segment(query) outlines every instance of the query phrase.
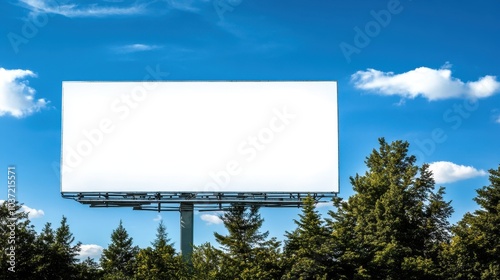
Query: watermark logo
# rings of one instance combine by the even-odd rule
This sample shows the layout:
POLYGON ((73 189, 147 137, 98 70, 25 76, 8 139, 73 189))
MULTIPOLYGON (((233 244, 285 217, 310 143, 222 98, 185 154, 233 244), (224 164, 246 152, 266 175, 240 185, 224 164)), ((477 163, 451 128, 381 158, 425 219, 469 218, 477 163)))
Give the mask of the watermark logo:
MULTIPOLYGON (((470 117, 472 112, 476 111, 479 107, 479 101, 470 99, 465 99, 462 104, 458 103, 453 104, 451 108, 449 108, 443 112, 442 117, 443 121, 450 126, 451 130, 455 130, 459 129, 462 125, 464 121, 470 117)), ((439 127, 432 130, 429 137, 422 139, 416 139, 415 142, 418 149, 411 153, 416 156, 418 160, 425 161, 425 156, 429 156, 435 152, 439 144, 443 144, 448 139, 448 135, 444 129, 439 127)))
POLYGON ((378 12, 371 9, 370 13, 372 20, 366 23, 362 29, 358 26, 354 27, 354 31, 355 33, 352 44, 348 43, 344 41, 339 44, 339 47, 348 63, 352 62, 351 61, 351 56, 354 54, 358 54, 371 43, 371 40, 376 37, 381 33, 382 29, 387 27, 390 23, 394 15, 401 13, 404 9, 399 0, 390 0, 387 4, 387 8, 379 11, 378 12))
POLYGON ((224 14, 227 12, 233 12, 235 8, 241 4, 243 0, 213 0, 213 5, 216 12, 220 20, 224 20, 224 14))
POLYGON ((96 127, 88 129, 83 129, 81 133, 82 137, 75 145, 67 148, 63 153, 64 158, 62 167, 59 162, 52 162, 52 168, 58 177, 61 173, 71 172, 84 162, 85 158, 89 157, 95 149, 104 143, 108 135, 114 132, 118 124, 124 121, 131 116, 133 111, 137 109, 147 98, 149 93, 157 88, 157 84, 150 81, 165 79, 170 73, 160 71, 159 64, 155 67, 147 66, 146 69, 147 73, 143 79, 143 82, 134 87, 127 93, 113 100, 109 105, 110 110, 117 118, 118 122, 109 117, 104 117, 99 120, 96 127))
POLYGON ((8 270, 10 272, 15 272, 16 260, 16 210, 16 189, 17 185, 16 183, 17 179, 16 168, 15 166, 8 166, 7 175, 7 188, 8 198, 6 202, 9 213, 8 224, 7 222, 8 233, 7 244, 5 244, 5 253, 8 258, 7 261, 9 265, 8 270))
MULTIPOLYGON (((290 111, 287 106, 283 106, 280 110, 276 108, 272 109, 273 114, 266 126, 262 128, 255 134, 248 137, 236 146, 236 157, 244 157, 244 161, 248 163, 255 161, 259 154, 263 152, 276 138, 278 134, 283 132, 292 122, 297 117, 294 113, 290 111)), ((204 185, 204 192, 217 192, 226 187, 229 186, 232 177, 237 176, 243 172, 244 164, 234 158, 227 161, 227 162, 222 170, 209 172, 209 176, 211 181, 204 185)))
MULTIPOLYGON (((49 13, 43 10, 38 10, 38 11, 31 13, 28 18, 20 28, 19 32, 10 32, 7 34, 7 38, 10 43, 12 48, 16 54, 20 51, 20 46, 28 44, 30 40, 34 38, 39 32, 43 28, 49 23, 49 17, 54 17, 54 13, 49 13)), ((69 0, 53 0, 57 4, 55 8, 59 8, 61 5, 66 4, 69 0)))

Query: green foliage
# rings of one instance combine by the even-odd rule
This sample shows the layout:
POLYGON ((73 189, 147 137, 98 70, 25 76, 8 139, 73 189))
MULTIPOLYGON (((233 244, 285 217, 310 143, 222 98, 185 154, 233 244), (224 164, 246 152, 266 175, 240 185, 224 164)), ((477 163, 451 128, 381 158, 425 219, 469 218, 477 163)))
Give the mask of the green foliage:
POLYGON ((36 268, 36 264, 33 258, 33 254, 37 251, 35 243, 36 239, 36 233, 28 218, 28 214, 21 210, 22 206, 16 201, 9 205, 8 200, 0 204, 0 247, 2 251, 0 254, 0 279, 21 279, 26 280, 33 279, 37 279, 33 272, 36 268), (9 263, 12 256, 15 263, 14 272, 8 270, 11 266, 9 263), (15 238, 11 238, 11 232, 15 233, 15 238))
POLYGON ((497 170, 491 169, 489 179, 491 184, 482 188, 477 191, 477 196, 474 200, 479 204, 480 208, 473 213, 469 213, 465 214, 462 220, 452 229, 454 236, 451 243, 447 248, 446 254, 443 257, 451 279, 500 279, 500 164, 497 170))
POLYGON ((67 223, 67 218, 63 216, 60 227, 56 230, 55 235, 55 242, 53 250, 56 252, 57 260, 56 260, 60 268, 59 273, 59 277, 62 279, 69 279, 75 274, 76 270, 77 257, 80 251, 81 243, 78 241, 76 245, 72 245, 74 242, 74 237, 70 230, 69 226, 67 223))
POLYGON ((325 225, 319 213, 315 208, 315 201, 313 197, 307 196, 303 201, 302 214, 299 214, 300 220, 294 220, 297 227, 293 232, 287 232, 284 251, 284 265, 286 269, 285 273, 282 279, 319 279, 326 278, 329 270, 333 269, 334 263, 329 257, 327 244, 329 241, 331 232, 325 225))
POLYGON ((76 269, 77 271, 76 275, 76 279, 83 280, 88 280, 101 279, 102 275, 102 271, 100 268, 98 263, 88 256, 87 259, 84 260, 76 265, 76 269))
POLYGON ((102 268, 104 272, 104 279, 132 279, 134 275, 136 262, 136 256, 138 252, 138 247, 133 246, 133 238, 129 236, 123 225, 121 219, 119 225, 111 234, 111 244, 109 244, 108 248, 103 250, 103 253, 100 260, 102 268))
POLYGON ((224 253, 220 250, 214 247, 208 242, 196 247, 195 245, 192 256, 193 272, 193 279, 204 279, 208 280, 223 279, 228 279, 228 276, 225 275, 226 270, 224 266, 224 253))
POLYGON ((99 264, 90 258, 77 263, 80 246, 71 233, 66 217, 63 216, 59 227, 55 231, 50 223, 46 223, 40 234, 36 233, 21 205, 17 202, 9 204, 5 202, 0 205, 0 240, 2 247, 0 258, 0 279, 120 279, 204 279, 208 280, 247 279, 446 279, 454 280, 471 279, 500 279, 500 168, 490 171, 490 184, 478 190, 475 200, 481 209, 466 214, 453 228, 448 221, 453 209, 444 199, 444 187, 436 188, 428 165, 416 166, 414 157, 407 154, 409 145, 402 141, 387 143, 380 138, 380 146, 366 158, 367 171, 362 175, 357 174, 350 178, 355 194, 345 200, 333 198, 335 210, 328 213, 329 218, 323 219, 315 207, 315 200, 310 196, 305 198, 294 230, 285 234, 283 254, 276 238, 269 238, 269 232, 260 232, 263 222, 257 206, 234 205, 221 216, 228 234, 214 233, 220 248, 207 243, 194 247, 191 266, 187 265, 173 247, 163 223, 158 224, 156 237, 149 248, 137 248, 121 222, 111 235, 111 243, 103 252, 99 264), (15 273, 9 272, 9 245, 15 246, 15 273), (16 238, 9 238, 13 229, 16 238))
POLYGON ((356 193, 346 201, 338 199, 333 200, 338 211, 331 211, 330 227, 332 228, 331 257, 339 266, 337 270, 332 272, 336 274, 335 278, 348 279, 431 279, 438 278, 443 273, 437 265, 443 242, 447 242, 449 238, 449 218, 452 212, 450 202, 443 202, 444 188, 434 192, 434 181, 427 165, 415 166, 416 157, 407 155, 409 143, 398 141, 389 144, 381 137, 379 150, 374 150, 365 162, 369 170, 362 176, 351 177, 351 183, 356 193))
POLYGON ((38 238, 36 244, 36 252, 33 257, 33 260, 37 263, 35 271, 38 279, 71 279, 77 272, 77 261, 76 257, 80 250, 80 245, 79 241, 76 245, 72 245, 74 242, 74 238, 67 223, 67 219, 63 216, 59 227, 54 231, 51 227, 50 223, 46 224, 38 238))
POLYGON ((259 208, 254 205, 247 207, 239 205, 234 205, 220 217, 229 233, 228 235, 222 235, 218 233, 214 233, 216 239, 222 248, 222 263, 223 271, 218 279, 277 279, 281 274, 281 269, 279 265, 280 253, 279 247, 280 243, 274 238, 267 239, 269 232, 262 233, 258 230, 262 227, 263 220, 258 212, 259 208))
POLYGON ((153 247, 149 247, 144 249, 141 249, 137 255, 137 266, 135 275, 136 279, 148 279, 152 280, 169 279, 188 279, 189 275, 189 270, 187 264, 185 264, 181 256, 176 253, 172 244, 169 244, 170 240, 167 236, 166 228, 162 220, 158 226, 156 238, 152 243, 153 247))

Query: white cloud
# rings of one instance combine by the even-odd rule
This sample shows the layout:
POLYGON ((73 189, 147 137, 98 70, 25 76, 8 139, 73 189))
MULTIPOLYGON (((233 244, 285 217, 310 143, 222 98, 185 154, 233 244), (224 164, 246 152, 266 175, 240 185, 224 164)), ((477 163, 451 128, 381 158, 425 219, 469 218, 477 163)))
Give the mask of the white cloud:
POLYGON ((78 257, 82 260, 86 259, 88 257, 95 259, 97 259, 101 256, 103 249, 103 247, 99 245, 93 244, 82 244, 81 246, 81 250, 78 257))
POLYGON ((154 219, 153 217, 153 221, 161 221, 163 219, 161 215, 159 213, 154 219))
POLYGON ((115 48, 115 49, 117 52, 126 53, 141 52, 145 51, 149 51, 159 49, 162 47, 157 45, 137 44, 129 44, 131 45, 126 45, 115 48))
POLYGON ((326 201, 324 202, 320 202, 316 203, 315 207, 318 208, 320 208, 333 207, 333 203, 330 201, 326 201))
POLYGON ((0 116, 8 114, 18 118, 24 117, 36 112, 45 107, 49 103, 44 99, 35 99, 34 97, 36 93, 35 89, 29 86, 28 80, 25 78, 32 77, 36 77, 36 74, 29 70, 15 69, 12 70, 0 68, 0 116))
POLYGON ((42 13, 59 15, 71 18, 96 17, 117 16, 126 16, 149 15, 160 11, 177 10, 199 13, 200 9, 198 6, 207 4, 209 1, 205 0, 201 1, 193 0, 124 0, 86 1, 82 1, 68 0, 64 1, 46 0, 19 0, 20 3, 31 11, 32 15, 42 13))
POLYGON ((459 165, 451 162, 443 161, 437 161, 439 162, 434 162, 429 165, 430 170, 433 172, 434 178, 436 183, 449 183, 470 178, 488 175, 484 170, 479 170, 471 166, 459 165))
POLYGON ((200 218, 204 221, 205 221, 207 225, 215 225, 222 224, 223 222, 219 217, 218 215, 210 214, 202 214, 200 218))
MULTIPOLYGON (((30 219, 39 218, 45 215, 43 210, 39 210, 23 205, 21 206, 21 211, 28 213, 29 220, 30 219)), ((0 200, 0 204, 2 204, 6 201, 4 200, 0 200)))
POLYGON ((500 110, 496 109, 494 109, 493 111, 492 109, 491 115, 492 113, 492 118, 495 123, 499 123, 500 125, 500 110))
MULTIPOLYGON (((191 12, 198 12, 199 10, 199 8, 195 7, 197 0, 163 0, 167 2, 169 6, 173 9, 191 12)), ((208 1, 204 1, 202 2, 206 2, 208 1)))
POLYGON ((25 205, 24 204, 21 208, 22 211, 27 212, 30 219, 39 218, 45 215, 43 210, 39 210, 32 208, 29 207, 25 205))
POLYGON ((64 1, 64 4, 59 4, 55 1, 41 0, 18 0, 34 13, 44 13, 61 15, 67 17, 96 17, 113 16, 136 15, 146 13, 146 4, 129 4, 128 6, 108 5, 105 6, 95 3, 84 5, 73 3, 68 3, 71 1, 64 1))
POLYGON ((451 65, 447 63, 439 69, 433 69, 426 67, 420 67, 404 73, 398 74, 391 72, 384 72, 373 69, 368 69, 365 71, 358 71, 350 77, 356 88, 364 90, 373 91, 383 95, 397 95, 406 98, 414 98, 420 95, 430 100, 435 100, 453 98, 484 98, 500 92, 500 85, 495 76, 485 76, 480 78, 476 81, 463 82, 459 79, 452 77, 451 65))

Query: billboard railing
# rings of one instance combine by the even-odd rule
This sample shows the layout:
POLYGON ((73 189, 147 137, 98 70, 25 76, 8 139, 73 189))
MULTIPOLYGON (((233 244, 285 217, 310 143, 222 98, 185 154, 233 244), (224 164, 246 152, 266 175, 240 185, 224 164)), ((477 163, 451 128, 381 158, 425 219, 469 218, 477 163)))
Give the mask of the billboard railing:
POLYGON ((237 204, 248 205, 257 204, 262 207, 301 207, 302 201, 307 195, 311 195, 317 202, 325 202, 330 201, 337 193, 252 193, 248 192, 244 193, 180 193, 158 192, 145 193, 141 192, 108 192, 104 193, 98 192, 95 193, 62 193, 63 198, 71 199, 91 207, 130 207, 136 210, 165 211, 178 211, 181 204, 189 203, 194 205, 197 210, 202 211, 225 210, 232 204, 237 204))

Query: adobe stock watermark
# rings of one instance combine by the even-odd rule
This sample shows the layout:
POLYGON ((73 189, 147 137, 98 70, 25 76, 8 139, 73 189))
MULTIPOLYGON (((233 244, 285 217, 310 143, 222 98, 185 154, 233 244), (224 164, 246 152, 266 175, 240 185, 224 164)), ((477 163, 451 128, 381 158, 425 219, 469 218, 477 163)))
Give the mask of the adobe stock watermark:
POLYGON ((7 192, 8 196, 6 201, 9 214, 7 226, 8 231, 6 232, 8 237, 7 240, 7 244, 5 244, 5 253, 7 257, 8 268, 7 268, 9 272, 15 272, 16 260, 16 228, 17 224, 16 213, 16 202, 17 198, 16 195, 17 181, 16 166, 8 166, 7 171, 7 192))
POLYGON ((224 20, 224 14, 227 12, 233 12, 236 7, 240 5, 243 1, 241 0, 212 0, 213 5, 216 12, 218 16, 221 21, 224 20))
MULTIPOLYGON (((31 39, 32 39, 38 35, 39 31, 49 23, 49 17, 54 17, 55 14, 42 11, 38 11, 31 14, 28 18, 23 24, 18 32, 10 32, 7 34, 7 38, 10 43, 13 50, 15 54, 19 53, 20 47, 21 45, 25 45, 29 43, 31 39)), ((61 6, 62 4, 66 4, 69 0, 51 0, 56 3, 56 6, 61 6)))
MULTIPOLYGON (((52 4, 49 9, 39 9, 29 14, 28 18, 16 32, 11 32, 7 33, 7 38, 10 43, 13 50, 15 54, 19 53, 21 46, 27 44, 34 38, 39 34, 40 30, 46 26, 49 22, 49 19, 59 15, 62 16, 66 16, 58 11, 63 5, 70 6, 76 6, 74 5, 67 5, 71 0, 52 0, 48 2, 52 4)), ((155 0, 144 3, 143 8, 156 2, 166 2, 172 5, 176 0, 155 0)), ((124 0, 105 0, 106 2, 113 3, 121 3, 126 1, 124 0)))
MULTIPOLYGON (((63 162, 64 166, 62 172, 70 172, 81 164, 85 159, 91 155, 93 151, 105 141, 107 135, 112 134, 118 123, 111 118, 106 116, 101 119, 94 128, 86 129, 82 129, 81 134, 82 138, 73 146, 68 147, 64 152, 64 158, 63 162)), ((147 73, 140 84, 134 87, 127 93, 122 95, 118 98, 114 99, 109 105, 109 110, 119 122, 125 121, 147 98, 150 92, 156 89, 159 84, 152 82, 161 80, 169 75, 169 72, 161 72, 158 64, 154 70, 150 65, 146 67, 147 73)), ((61 171, 60 162, 53 162, 52 167, 55 173, 59 176, 61 171)))
POLYGON ((288 107, 284 105, 281 109, 273 108, 272 112, 273 114, 266 126, 262 128, 255 134, 248 137, 236 146, 236 156, 226 162, 225 166, 221 170, 208 172, 211 181, 205 184, 203 192, 218 192, 229 185, 232 177, 237 176, 243 171, 244 163, 249 163, 253 161, 276 139, 277 135, 283 132, 292 122, 297 117, 294 113, 289 111, 288 107), (244 161, 242 163, 234 158, 240 157, 244 157, 244 161))
MULTIPOLYGON (((469 118, 472 112, 476 111, 479 107, 479 102, 476 100, 466 99, 461 103, 456 103, 450 108, 444 111, 442 117, 443 121, 448 124, 452 131, 460 128, 465 120, 469 118)), ((445 129, 439 127, 432 130, 429 137, 422 139, 416 139, 415 142, 418 149, 411 152, 411 154, 415 155, 420 161, 425 162, 425 157, 433 154, 436 150, 439 144, 442 144, 447 141, 448 135, 445 129)))
POLYGON ((353 28, 355 32, 352 45, 344 41, 339 44, 339 47, 348 63, 351 63, 351 55, 361 53, 361 50, 365 48, 370 44, 372 39, 376 37, 381 33, 382 29, 387 27, 391 23, 393 16, 401 13, 404 9, 399 0, 389 0, 385 9, 379 11, 371 10, 370 13, 372 19, 365 24, 363 28, 356 26, 353 28))

